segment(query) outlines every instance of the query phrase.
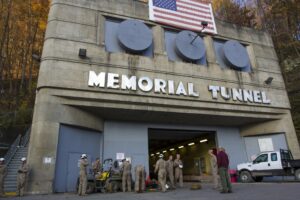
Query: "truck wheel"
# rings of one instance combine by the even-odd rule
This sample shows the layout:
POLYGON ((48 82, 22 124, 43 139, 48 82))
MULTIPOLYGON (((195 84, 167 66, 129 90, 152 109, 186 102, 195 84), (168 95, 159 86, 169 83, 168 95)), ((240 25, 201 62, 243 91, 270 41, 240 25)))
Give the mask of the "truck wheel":
POLYGON ((299 181, 300 181, 300 169, 297 169, 295 172, 295 179, 299 181))
POLYGON ((260 176, 258 177, 254 177, 254 181, 257 182, 262 182, 263 178, 264 177, 260 176))
POLYGON ((253 179, 250 172, 246 171, 242 171, 240 174, 239 179, 240 177, 241 182, 246 183, 254 182, 253 181, 253 179))

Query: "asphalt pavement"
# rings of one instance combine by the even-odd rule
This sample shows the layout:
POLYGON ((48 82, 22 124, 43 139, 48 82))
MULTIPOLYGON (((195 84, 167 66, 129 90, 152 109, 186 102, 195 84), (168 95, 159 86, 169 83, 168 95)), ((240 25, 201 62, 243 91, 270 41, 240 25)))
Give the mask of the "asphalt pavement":
POLYGON ((296 200, 300 198, 300 182, 264 182, 262 183, 257 183, 247 184, 239 183, 233 184, 233 193, 229 194, 222 194, 212 189, 212 184, 203 184, 201 190, 190 190, 190 184, 188 183, 182 188, 166 192, 167 193, 155 192, 149 192, 141 193, 137 194, 133 192, 129 193, 124 193, 120 192, 111 194, 96 193, 86 196, 82 197, 75 194, 69 193, 62 194, 40 195, 27 195, 23 197, 8 197, 5 199, 14 200, 80 200, 84 199, 89 200, 157 200, 224 200, 296 200))

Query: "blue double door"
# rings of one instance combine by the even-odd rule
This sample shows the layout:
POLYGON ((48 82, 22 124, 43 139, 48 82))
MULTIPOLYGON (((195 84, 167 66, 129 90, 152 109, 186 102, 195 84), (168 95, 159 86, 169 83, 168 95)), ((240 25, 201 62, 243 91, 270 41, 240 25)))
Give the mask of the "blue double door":
POLYGON ((76 187, 77 179, 79 175, 79 166, 80 158, 81 154, 87 154, 89 163, 88 169, 88 173, 92 173, 91 167, 92 163, 97 157, 101 157, 101 153, 102 139, 103 135, 99 132, 93 131, 71 126, 61 125, 60 127, 58 144, 57 153, 56 165, 55 169, 54 192, 76 192, 76 187))

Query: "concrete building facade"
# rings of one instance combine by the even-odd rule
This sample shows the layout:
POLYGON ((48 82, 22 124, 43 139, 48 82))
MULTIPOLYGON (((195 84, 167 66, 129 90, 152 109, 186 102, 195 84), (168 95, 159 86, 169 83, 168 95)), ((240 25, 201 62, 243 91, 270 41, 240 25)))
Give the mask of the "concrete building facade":
POLYGON ((188 156, 185 152, 193 152, 192 162, 186 161, 188 169, 185 176, 194 175, 202 171, 209 174, 206 151, 211 147, 224 146, 230 156, 231 168, 235 168, 238 163, 246 161, 254 154, 266 149, 290 148, 295 158, 300 158, 300 150, 290 112, 290 105, 281 71, 271 38, 267 33, 222 22, 216 21, 218 34, 214 36, 206 34, 202 37, 206 48, 205 60, 201 64, 182 60, 170 60, 167 42, 167 31, 177 33, 181 30, 154 23, 148 19, 148 4, 138 0, 53 0, 51 4, 39 76, 29 148, 28 161, 31 168, 28 191, 34 194, 73 191, 77 173, 77 161, 81 153, 87 153, 91 163, 97 156, 103 160, 110 157, 116 159, 117 155, 130 158, 134 166, 138 164, 144 164, 148 174, 151 170, 151 166, 156 154, 165 150, 166 155, 173 154, 170 149, 188 156), (149 52, 144 54, 133 54, 113 43, 114 24, 128 19, 135 19, 146 24, 151 31, 153 39, 149 52), (222 67, 218 59, 217 42, 231 40, 237 41, 243 45, 249 57, 249 71, 243 71, 222 67), (188 149, 192 142, 205 145, 196 150, 188 149), (86 57, 79 57, 79 49, 86 49, 86 57), (187 172, 199 165, 199 171, 187 172), (170 142, 173 138, 178 138, 178 143, 170 142), (199 143, 208 138, 212 138, 213 142, 208 141, 199 143), (185 147, 178 150, 179 143, 185 147), (270 83, 265 81, 269 78, 273 78, 270 83))

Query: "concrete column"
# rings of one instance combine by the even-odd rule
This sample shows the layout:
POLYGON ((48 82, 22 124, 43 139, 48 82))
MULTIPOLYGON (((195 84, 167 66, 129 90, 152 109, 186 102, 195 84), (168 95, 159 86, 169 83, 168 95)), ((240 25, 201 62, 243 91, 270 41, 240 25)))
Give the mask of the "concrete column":
POLYGON ((164 31, 162 27, 160 26, 157 26, 153 27, 154 44, 154 54, 165 54, 163 53, 167 50, 165 50, 164 35, 164 31))
POLYGON ((208 63, 212 63, 216 64, 216 57, 214 47, 213 40, 211 36, 207 36, 203 38, 204 40, 205 45, 207 50, 206 49, 206 54, 208 63))

